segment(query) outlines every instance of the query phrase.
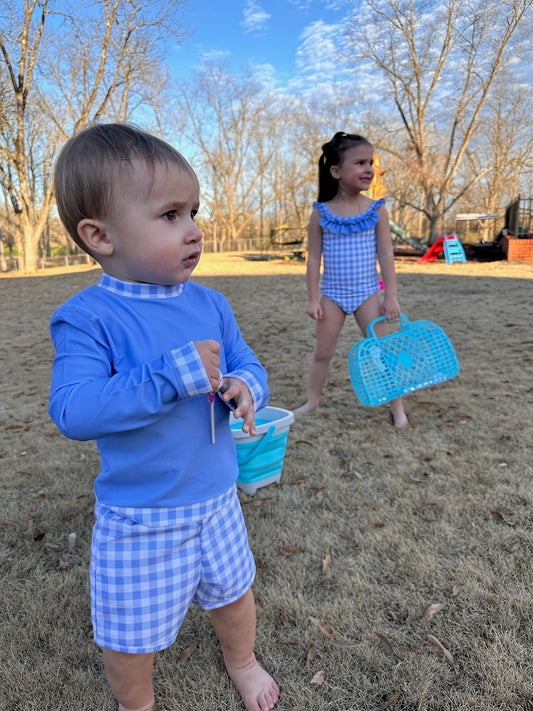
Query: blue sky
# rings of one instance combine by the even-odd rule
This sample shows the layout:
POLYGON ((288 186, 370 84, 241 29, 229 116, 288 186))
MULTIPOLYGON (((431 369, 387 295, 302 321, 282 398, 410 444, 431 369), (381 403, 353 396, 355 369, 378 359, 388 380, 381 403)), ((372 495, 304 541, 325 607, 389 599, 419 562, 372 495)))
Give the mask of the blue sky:
POLYGON ((226 55, 232 69, 237 71, 250 64, 257 68, 260 74, 278 86, 285 86, 294 82, 304 81, 304 75, 308 82, 314 70, 336 73, 337 67, 331 64, 333 39, 340 34, 343 19, 350 5, 353 9, 354 3, 346 0, 189 0, 189 6, 184 15, 184 20, 193 34, 183 45, 172 52, 170 61, 174 77, 188 77, 204 56, 226 55))

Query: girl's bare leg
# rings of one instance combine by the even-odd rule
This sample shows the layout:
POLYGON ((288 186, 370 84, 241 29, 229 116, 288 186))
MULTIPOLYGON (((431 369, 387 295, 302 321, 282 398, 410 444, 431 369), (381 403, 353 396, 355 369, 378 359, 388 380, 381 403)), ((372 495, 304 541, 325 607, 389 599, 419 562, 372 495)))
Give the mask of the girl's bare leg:
MULTIPOLYGON (((375 319, 383 315, 381 298, 378 291, 362 303, 354 314, 357 323, 364 337, 366 337, 368 325, 375 319)), ((409 421, 403 407, 402 397, 389 401, 389 406, 392 419, 394 426, 399 428, 408 426, 409 421)), ((383 337, 386 333, 386 323, 383 321, 375 325, 374 330, 377 337, 383 337)))
POLYGON ((279 689, 275 681, 261 666, 257 661, 254 653, 256 622, 255 603, 252 591, 250 588, 240 599, 230 604, 210 611, 211 620, 221 644, 226 668, 231 679, 240 694, 247 711, 271 711, 275 706, 279 697, 279 689))
POLYGON ((141 709, 145 711, 152 711, 154 703, 154 696, 152 676, 154 653, 142 654, 130 654, 104 648, 103 653, 106 675, 114 695, 120 704, 119 709, 141 709))
POLYGON ((329 299, 321 297, 322 319, 316 321, 316 343, 309 375, 308 394, 307 402, 295 410, 295 414, 303 414, 312 410, 318 405, 328 375, 330 362, 335 353, 338 338, 344 324, 346 314, 338 305, 329 299))

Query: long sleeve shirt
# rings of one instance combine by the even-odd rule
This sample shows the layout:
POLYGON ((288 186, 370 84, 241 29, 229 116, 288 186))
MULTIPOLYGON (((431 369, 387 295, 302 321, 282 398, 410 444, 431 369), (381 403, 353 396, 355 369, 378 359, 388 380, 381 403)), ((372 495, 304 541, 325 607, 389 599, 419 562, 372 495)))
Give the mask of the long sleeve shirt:
POLYGON ((51 334, 56 350, 53 367, 49 411, 61 432, 71 438, 81 440, 95 439, 101 456, 101 471, 94 482, 97 500, 110 506, 157 507, 181 506, 206 500, 227 490, 238 477, 235 446, 229 423, 229 410, 220 398, 215 398, 215 445, 211 441, 210 403, 207 394, 212 389, 193 342, 212 339, 220 343, 221 372, 225 375, 241 378, 251 390, 256 410, 267 405, 269 395, 266 372, 242 337, 229 302, 218 292, 191 282, 174 286, 162 286, 124 282, 104 274, 98 284, 77 294, 56 310, 51 319, 51 334))

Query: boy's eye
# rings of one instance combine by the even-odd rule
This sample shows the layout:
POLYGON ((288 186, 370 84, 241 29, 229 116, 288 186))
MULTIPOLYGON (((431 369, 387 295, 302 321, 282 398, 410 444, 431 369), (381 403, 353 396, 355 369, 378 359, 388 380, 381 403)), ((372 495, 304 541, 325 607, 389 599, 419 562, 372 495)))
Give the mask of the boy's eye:
POLYGON ((196 210, 192 210, 190 214, 191 215, 191 219, 194 221, 198 211, 196 210))
POLYGON ((176 210, 171 210, 167 212, 162 216, 168 221, 171 222, 175 220, 177 215, 176 210))

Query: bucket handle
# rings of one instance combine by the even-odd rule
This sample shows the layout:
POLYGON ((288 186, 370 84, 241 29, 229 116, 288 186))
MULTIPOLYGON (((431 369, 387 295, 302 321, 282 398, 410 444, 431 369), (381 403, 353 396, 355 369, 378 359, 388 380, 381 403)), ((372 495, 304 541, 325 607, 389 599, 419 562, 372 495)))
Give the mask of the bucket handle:
POLYGON ((264 436, 259 442, 255 448, 245 456, 243 458, 237 457, 238 463, 240 465, 246 464, 252 459, 256 456, 260 454, 261 452, 266 446, 272 437, 276 429, 275 425, 271 425, 268 430, 264 436))

